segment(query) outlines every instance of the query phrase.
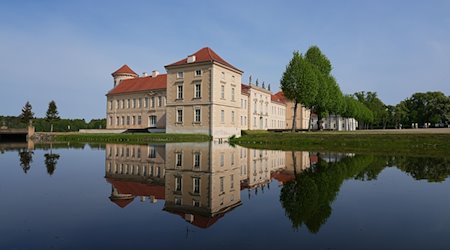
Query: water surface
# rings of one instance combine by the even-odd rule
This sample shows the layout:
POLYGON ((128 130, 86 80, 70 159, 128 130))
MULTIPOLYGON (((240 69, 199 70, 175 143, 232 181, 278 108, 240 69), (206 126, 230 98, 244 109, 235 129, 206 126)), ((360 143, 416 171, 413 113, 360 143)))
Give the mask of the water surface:
POLYGON ((0 194, 2 198, 0 213, 0 249, 130 249, 277 249, 288 247, 311 249, 450 249, 450 185, 449 181, 450 163, 447 158, 402 157, 311 152, 291 152, 249 149, 225 144, 203 143, 178 143, 151 145, 48 145, 31 148, 26 145, 0 146, 0 194))

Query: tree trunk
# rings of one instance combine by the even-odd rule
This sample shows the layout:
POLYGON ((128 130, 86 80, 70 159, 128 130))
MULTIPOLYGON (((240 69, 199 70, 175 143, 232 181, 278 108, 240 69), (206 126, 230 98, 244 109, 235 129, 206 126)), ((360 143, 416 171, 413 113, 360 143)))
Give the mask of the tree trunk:
POLYGON ((318 122, 317 120, 318 130, 322 130, 321 124, 322 120, 322 116, 321 116, 320 112, 317 112, 318 122))
POLYGON ((310 115, 308 125, 308 131, 311 131, 312 119, 312 111, 311 110, 313 109, 310 109, 310 115))
POLYGON ((298 103, 299 102, 295 101, 294 108, 293 120, 291 132, 295 132, 296 128, 296 123, 297 109, 298 103))
POLYGON ((291 151, 293 163, 294 176, 297 176, 297 162, 296 158, 295 151, 291 151))

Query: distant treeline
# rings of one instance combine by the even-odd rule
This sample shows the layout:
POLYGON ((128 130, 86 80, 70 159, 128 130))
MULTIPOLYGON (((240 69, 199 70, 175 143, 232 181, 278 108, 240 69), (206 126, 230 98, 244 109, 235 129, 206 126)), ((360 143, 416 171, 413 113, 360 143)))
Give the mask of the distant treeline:
MULTIPOLYGON (((35 128, 37 132, 48 132, 51 130, 51 126, 53 123, 53 132, 64 132, 77 131, 80 129, 102 129, 106 128, 106 119, 93 119, 88 122, 84 119, 61 119, 50 121, 45 118, 32 118, 32 123, 35 128)), ((10 116, 0 116, 0 126, 6 126, 12 128, 26 128, 28 124, 24 122, 20 117, 10 116)))

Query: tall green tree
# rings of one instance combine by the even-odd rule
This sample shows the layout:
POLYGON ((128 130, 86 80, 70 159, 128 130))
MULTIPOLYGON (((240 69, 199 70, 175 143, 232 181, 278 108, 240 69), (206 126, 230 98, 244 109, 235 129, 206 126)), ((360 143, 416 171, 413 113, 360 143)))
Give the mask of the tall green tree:
POLYGON ((333 104, 331 100, 335 97, 331 95, 334 94, 332 85, 335 83, 335 79, 331 75, 332 66, 329 60, 321 51, 317 46, 311 46, 308 50, 305 55, 305 60, 309 62, 313 67, 314 72, 316 76, 318 88, 318 92, 316 96, 314 104, 311 110, 317 114, 318 119, 317 123, 318 129, 322 129, 322 118, 327 116, 333 104))
POLYGON ((305 60, 301 54, 297 51, 295 51, 291 60, 287 66, 281 80, 281 88, 285 96, 290 100, 294 102, 294 110, 292 132, 295 132, 296 124, 296 119, 298 104, 301 103, 306 107, 311 109, 314 105, 318 91, 318 87, 317 82, 316 75, 313 68, 308 61, 305 60))
POLYGON ((373 128, 385 128, 386 126, 387 119, 388 115, 388 111, 386 105, 377 97, 377 93, 375 92, 366 92, 362 91, 360 92, 356 92, 354 95, 357 99, 359 102, 363 103, 366 107, 370 109, 373 115, 373 121, 369 124, 365 124, 373 128))
POLYGON ((19 116, 22 122, 28 124, 34 117, 34 113, 32 111, 32 106, 28 100, 22 109, 22 113, 19 116))
POLYGON ((49 104, 46 114, 46 119, 49 123, 50 121, 50 131, 53 132, 53 122, 60 119, 57 109, 56 103, 53 99, 49 104))

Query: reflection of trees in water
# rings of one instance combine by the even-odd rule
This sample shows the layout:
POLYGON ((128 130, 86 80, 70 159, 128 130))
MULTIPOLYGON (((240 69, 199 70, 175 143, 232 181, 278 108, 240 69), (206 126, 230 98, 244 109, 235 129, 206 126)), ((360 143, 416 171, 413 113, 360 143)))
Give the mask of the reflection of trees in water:
POLYGON ((396 157, 391 166, 394 165, 399 169, 404 172, 408 174, 417 180, 421 180, 425 179, 431 182, 440 182, 445 181, 446 178, 450 176, 450 159, 441 158, 423 157, 396 157))
POLYGON ((439 182, 443 181, 450 176, 450 160, 442 158, 406 157, 376 157, 372 155, 356 155, 358 156, 345 158, 337 162, 328 162, 319 158, 319 162, 314 166, 297 175, 293 181, 284 184, 280 194, 280 199, 282 206, 285 210, 286 214, 291 221, 293 227, 297 229, 304 225, 313 233, 318 232, 320 228, 326 221, 332 212, 331 204, 335 199, 343 182, 347 179, 353 178, 359 180, 368 181, 376 179, 385 167, 395 166, 402 171, 407 173, 417 180, 425 179, 431 182, 439 182))
POLYGON ((300 228, 304 223, 310 232, 316 233, 332 213, 331 204, 335 199, 342 183, 345 179, 352 178, 357 175, 369 165, 374 160, 374 156, 358 156, 351 158, 345 158, 338 162, 332 162, 328 163, 320 158, 318 163, 300 174, 296 176, 295 180, 289 182, 284 185, 281 191, 280 198, 282 205, 294 228, 300 228))
POLYGON ((53 154, 51 151, 50 154, 46 154, 44 155, 45 159, 45 164, 47 169, 47 173, 50 175, 52 175, 54 172, 56 168, 57 161, 60 157, 60 155, 58 154, 53 154))
POLYGON ((20 165, 22 168, 25 174, 28 172, 31 167, 31 164, 33 160, 33 153, 32 151, 24 150, 23 151, 19 151, 19 155, 20 165))

